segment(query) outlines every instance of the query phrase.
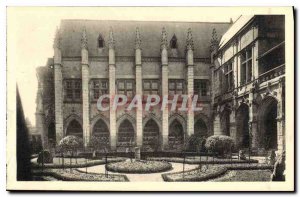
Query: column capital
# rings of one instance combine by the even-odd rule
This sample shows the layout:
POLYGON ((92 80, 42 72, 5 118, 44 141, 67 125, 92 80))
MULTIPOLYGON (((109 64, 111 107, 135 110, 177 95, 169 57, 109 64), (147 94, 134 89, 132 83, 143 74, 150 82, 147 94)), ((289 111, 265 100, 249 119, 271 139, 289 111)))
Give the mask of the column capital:
POLYGON ((85 66, 89 67, 89 64, 85 63, 82 63, 81 66, 85 66))
POLYGON ((55 67, 59 67, 60 68, 64 66, 60 63, 54 63, 53 65, 54 69, 55 67))

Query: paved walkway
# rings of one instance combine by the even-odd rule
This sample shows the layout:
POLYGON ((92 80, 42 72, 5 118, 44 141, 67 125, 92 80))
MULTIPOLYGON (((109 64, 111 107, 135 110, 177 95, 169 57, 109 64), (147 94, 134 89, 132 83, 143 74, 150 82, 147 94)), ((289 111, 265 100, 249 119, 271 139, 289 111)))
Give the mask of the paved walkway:
MULTIPOLYGON (((182 171, 183 167, 184 166, 180 163, 171 163, 173 168, 172 170, 160 173, 141 174, 125 174, 128 178, 130 182, 143 182, 141 181, 148 182, 163 182, 163 180, 161 174, 166 173, 177 172, 182 171)), ((88 167, 87 170, 87 172, 100 173, 105 173, 105 165, 98 165, 96 166, 88 167)), ((190 170, 198 167, 198 165, 185 164, 185 170, 190 170)), ((121 173, 109 172, 109 174, 123 174, 125 173, 121 173)), ((80 170, 84 171, 87 169, 85 168, 79 168, 80 170)))

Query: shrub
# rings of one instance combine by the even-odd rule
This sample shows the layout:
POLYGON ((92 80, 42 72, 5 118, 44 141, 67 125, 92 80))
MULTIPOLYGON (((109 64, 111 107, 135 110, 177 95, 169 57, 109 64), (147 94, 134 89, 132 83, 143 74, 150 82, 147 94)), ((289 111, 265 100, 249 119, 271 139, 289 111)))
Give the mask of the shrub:
POLYGON ((209 136, 211 137, 207 138, 205 146, 208 151, 213 152, 219 155, 220 156, 224 157, 225 154, 230 152, 234 147, 234 142, 232 138, 228 136, 222 135, 215 135, 213 136, 209 136))
POLYGON ((45 163, 53 163, 53 158, 51 154, 48 150, 44 150, 40 152, 38 156, 37 162, 38 164, 45 163))
POLYGON ((207 151, 205 149, 205 145, 206 137, 204 136, 197 136, 193 134, 189 139, 186 149, 188 150, 186 151, 197 152, 203 152, 207 151))
POLYGON ((72 152, 83 146, 83 142, 81 138, 80 138, 76 136, 70 135, 65 137, 59 142, 59 146, 62 151, 72 151, 72 152))

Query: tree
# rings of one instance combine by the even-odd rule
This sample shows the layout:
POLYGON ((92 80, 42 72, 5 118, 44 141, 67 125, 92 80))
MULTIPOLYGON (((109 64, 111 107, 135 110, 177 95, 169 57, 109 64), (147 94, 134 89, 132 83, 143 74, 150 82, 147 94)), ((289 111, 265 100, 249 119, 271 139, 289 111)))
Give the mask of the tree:
MULTIPOLYGON (((59 145, 63 152, 66 151, 70 152, 71 153, 70 160, 70 169, 71 171, 72 160, 73 154, 74 156, 74 151, 76 151, 81 147, 83 146, 83 140, 76 136, 71 135, 64 137, 59 143, 59 145)), ((77 158, 76 161, 77 163, 77 158)))

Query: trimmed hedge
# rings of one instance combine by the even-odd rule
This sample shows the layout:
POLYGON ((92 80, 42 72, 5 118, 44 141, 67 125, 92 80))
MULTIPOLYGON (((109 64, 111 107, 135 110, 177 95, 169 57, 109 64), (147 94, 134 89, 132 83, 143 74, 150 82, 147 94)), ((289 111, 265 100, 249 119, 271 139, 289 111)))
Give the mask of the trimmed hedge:
MULTIPOLYGON (((237 160, 223 159, 207 160, 209 161, 203 160, 200 163, 199 160, 193 159, 185 159, 185 163, 188 164, 223 164, 232 164, 230 163, 237 164, 258 163, 258 161, 256 160, 237 160)), ((164 161, 178 163, 183 163, 183 158, 157 158, 153 157, 155 158, 149 158, 146 160, 155 161, 164 161)))
POLYGON ((128 161, 124 161, 126 162, 111 163, 106 165, 106 170, 113 172, 135 174, 140 174, 155 173, 168 171, 172 169, 172 165, 171 164, 167 162, 155 161, 134 161, 132 162, 128 161))
POLYGON ((205 181, 216 178, 223 175, 229 170, 272 170, 274 166, 263 164, 247 164, 249 165, 241 164, 235 164, 231 165, 227 164, 229 165, 213 166, 209 166, 208 171, 210 170, 213 171, 207 174, 199 174, 199 168, 193 169, 185 172, 185 175, 183 179, 182 174, 182 172, 169 173, 163 174, 162 175, 163 180, 167 182, 186 182, 205 181), (171 176, 177 175, 181 178, 175 178, 171 176), (191 173, 195 173, 191 175, 188 174, 191 173))
POLYGON ((90 173, 84 173, 80 171, 75 169, 74 169, 71 173, 69 169, 64 170, 60 169, 48 169, 42 172, 41 170, 35 171, 32 173, 37 176, 51 176, 59 180, 66 181, 98 181, 105 182, 109 181, 118 182, 128 182, 129 180, 126 175, 115 175, 109 174, 107 178, 105 175, 106 174, 90 173))
MULTIPOLYGON (((86 163, 79 163, 77 164, 75 163, 71 165, 67 163, 63 165, 61 164, 44 164, 44 166, 32 162, 32 167, 35 168, 51 168, 49 169, 58 168, 78 168, 89 167, 97 165, 102 165, 106 164, 105 160, 90 160, 86 163)), ((108 158, 108 163, 119 162, 125 161, 127 159, 123 158, 108 158)))
POLYGON ((233 138, 229 137, 230 136, 220 135, 215 135, 208 137, 205 144, 206 149, 211 152, 218 153, 218 155, 223 156, 227 153, 231 152, 234 148, 234 142, 233 138))

